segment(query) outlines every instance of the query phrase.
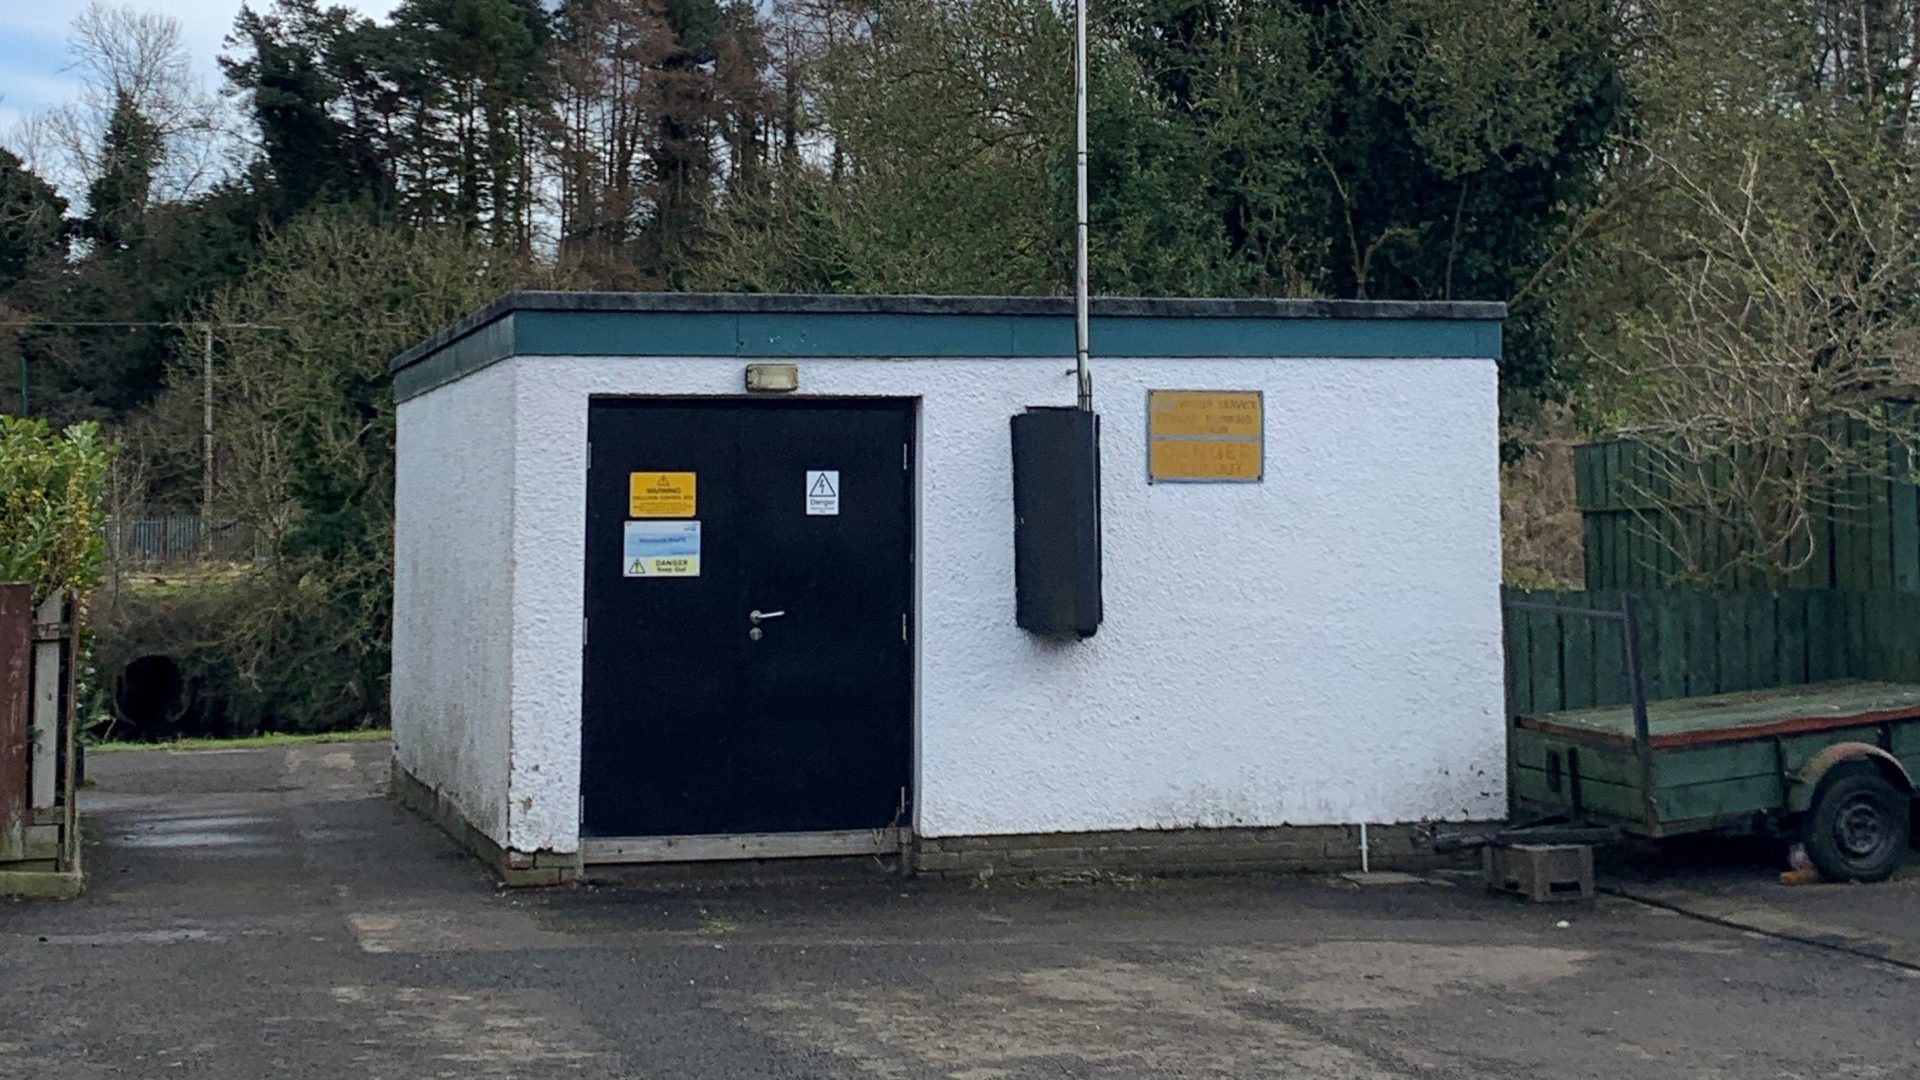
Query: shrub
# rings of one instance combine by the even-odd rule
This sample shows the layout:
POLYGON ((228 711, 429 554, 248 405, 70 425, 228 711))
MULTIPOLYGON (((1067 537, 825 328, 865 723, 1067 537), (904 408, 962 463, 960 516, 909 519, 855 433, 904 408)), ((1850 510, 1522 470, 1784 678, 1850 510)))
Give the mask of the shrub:
MULTIPOLYGON (((564 285, 557 272, 505 258, 459 230, 399 230, 324 212, 295 223, 268 240, 244 281, 210 299, 203 314, 213 324, 270 327, 272 332, 242 332, 220 339, 221 457, 215 496, 219 510, 264 539, 273 557, 257 564, 193 573, 161 584, 120 589, 113 618, 103 619, 102 660, 114 673, 142 655, 167 655, 181 673, 184 690, 178 717, 116 733, 116 737, 309 732, 377 726, 386 722, 391 610, 394 409, 385 365, 392 356, 514 287, 564 285)), ((191 445, 197 437, 202 379, 198 366, 183 366, 149 414, 154 442, 191 445)))
POLYGON ((105 559, 103 504, 111 450, 101 442, 96 425, 86 422, 55 433, 44 421, 0 416, 0 581, 31 583, 36 604, 62 588, 83 594, 99 582, 105 559))
POLYGON ((114 740, 148 740, 187 737, 232 737, 274 732, 303 733, 355 729, 377 725, 384 673, 366 651, 340 648, 340 638, 352 632, 327 605, 315 602, 309 591, 267 571, 217 568, 125 580, 103 596, 99 611, 97 658, 102 669, 115 675, 116 719, 102 735, 114 740), (151 684, 156 666, 171 684, 161 687, 151 684))

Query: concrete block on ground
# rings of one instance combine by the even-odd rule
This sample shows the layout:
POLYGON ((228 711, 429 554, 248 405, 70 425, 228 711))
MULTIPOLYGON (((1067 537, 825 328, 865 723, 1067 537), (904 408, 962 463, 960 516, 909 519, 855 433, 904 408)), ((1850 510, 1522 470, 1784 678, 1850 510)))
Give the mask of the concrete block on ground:
POLYGON ((1534 902, 1591 900, 1594 894, 1594 871, 1593 848, 1588 845, 1512 845, 1483 848, 1483 870, 1488 888, 1520 895, 1534 902))

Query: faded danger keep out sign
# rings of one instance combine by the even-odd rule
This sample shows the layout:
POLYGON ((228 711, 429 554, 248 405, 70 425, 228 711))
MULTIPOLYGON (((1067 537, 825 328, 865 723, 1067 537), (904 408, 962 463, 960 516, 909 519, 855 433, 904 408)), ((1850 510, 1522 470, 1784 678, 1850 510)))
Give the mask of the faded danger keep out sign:
POLYGON ((1148 474, 1151 482, 1258 482, 1263 478, 1264 438, 1263 400, 1260 391, 1149 390, 1148 395, 1148 474))
POLYGON ((696 474, 692 472, 631 472, 629 479, 629 518, 692 518, 696 512, 696 474))

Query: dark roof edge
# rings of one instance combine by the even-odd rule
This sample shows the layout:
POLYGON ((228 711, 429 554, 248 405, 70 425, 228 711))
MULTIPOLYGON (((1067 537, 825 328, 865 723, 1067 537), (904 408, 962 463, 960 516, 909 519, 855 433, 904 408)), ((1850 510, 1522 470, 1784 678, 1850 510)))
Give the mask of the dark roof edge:
MULTIPOLYGON (((1073 304, 1069 297, 760 294, 744 293, 514 291, 393 358, 388 371, 399 371, 486 325, 514 312, 651 312, 743 314, 828 314, 1072 316, 1073 304)), ((1304 299, 1139 298, 1098 297, 1091 300, 1091 315, 1105 317, 1146 318, 1394 319, 1414 320, 1502 321, 1508 310, 1503 302, 1304 299)))

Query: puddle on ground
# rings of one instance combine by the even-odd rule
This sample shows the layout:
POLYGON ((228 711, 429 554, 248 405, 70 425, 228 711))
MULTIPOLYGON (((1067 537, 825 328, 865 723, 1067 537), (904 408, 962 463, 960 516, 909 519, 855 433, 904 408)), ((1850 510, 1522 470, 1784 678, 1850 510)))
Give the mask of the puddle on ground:
POLYGON ((364 842, 377 835, 374 830, 354 827, 321 827, 323 828, 301 829, 298 834, 303 841, 314 843, 331 843, 364 842))
POLYGON ((118 931, 35 935, 30 939, 40 945, 106 947, 137 945, 166 945, 191 942, 224 941, 228 936, 197 928, 173 928, 136 931, 118 931))
POLYGON ((158 819, 143 819, 115 836, 113 843, 116 847, 142 849, 217 849, 223 854, 243 855, 251 852, 236 849, 254 849, 263 854, 273 850, 266 832, 271 825, 271 819, 257 815, 222 815, 218 816, 187 816, 158 819))
POLYGON ((224 830, 268 825, 272 819, 264 815, 222 815, 156 814, 144 816, 139 820, 130 824, 131 828, 140 831, 170 831, 184 829, 201 829, 224 830))
POLYGON ((208 831, 153 835, 149 834, 124 834, 116 840, 116 846, 123 847, 157 849, 179 848, 224 847, 242 845, 263 846, 261 837, 253 834, 213 832, 208 831))

